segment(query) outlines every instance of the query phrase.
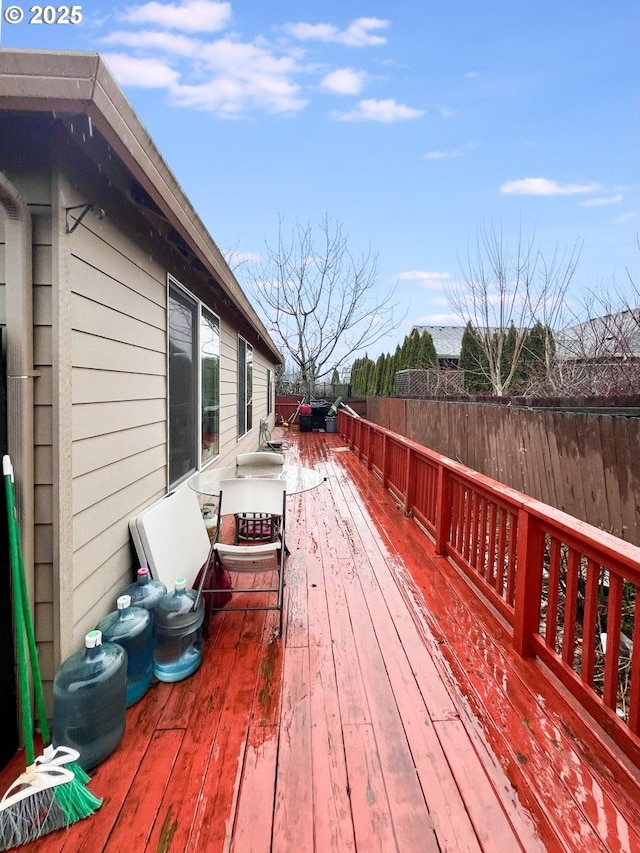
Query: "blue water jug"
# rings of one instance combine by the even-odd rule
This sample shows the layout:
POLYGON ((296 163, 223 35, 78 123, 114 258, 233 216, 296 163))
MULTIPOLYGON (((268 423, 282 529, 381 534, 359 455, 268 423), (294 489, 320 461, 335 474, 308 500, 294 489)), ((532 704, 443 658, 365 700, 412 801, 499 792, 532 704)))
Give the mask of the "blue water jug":
POLYGON ((122 594, 117 600, 117 610, 111 613, 96 626, 102 632, 103 642, 114 642, 122 646, 127 651, 127 675, 126 706, 129 707, 139 700, 146 692, 151 684, 153 665, 153 622, 150 612, 142 607, 131 606, 131 596, 122 594))
POLYGON ((163 596, 154 610, 154 636, 153 669, 154 674, 160 681, 169 682, 179 681, 193 674, 200 666, 202 659, 202 628, 205 610, 204 601, 201 597, 196 610, 193 609, 197 594, 196 590, 186 588, 186 579, 178 578, 175 582, 174 591, 163 596))
POLYGON ((88 771, 104 760, 114 751, 121 739, 125 728, 127 653, 120 645, 113 643, 102 643, 102 634, 98 629, 86 634, 84 650, 71 655, 55 673, 53 685, 53 738, 55 744, 72 747, 80 753, 79 763, 82 768, 88 771))
POLYGON ((129 595, 131 598, 131 605, 134 606, 142 607, 152 612, 160 600, 168 592, 165 584, 158 580, 152 579, 148 567, 140 567, 137 572, 137 577, 136 581, 128 586, 123 590, 122 595, 129 595))

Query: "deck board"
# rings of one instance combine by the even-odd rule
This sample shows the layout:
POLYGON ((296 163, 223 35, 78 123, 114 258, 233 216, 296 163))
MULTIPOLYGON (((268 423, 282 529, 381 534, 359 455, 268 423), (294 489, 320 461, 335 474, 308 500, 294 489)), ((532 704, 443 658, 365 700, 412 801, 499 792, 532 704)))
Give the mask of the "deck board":
MULTIPOLYGON (((286 459, 320 469, 328 480, 315 490, 289 499, 285 636, 273 638, 277 615, 268 611, 215 613, 201 669, 185 682, 155 685, 127 714, 127 728, 119 749, 95 771, 89 787, 106 800, 95 816, 24 847, 30 853, 68 853, 134 850, 138 853, 237 853, 379 851, 523 851, 640 853, 640 790, 634 768, 623 774, 611 759, 612 745, 597 740, 569 703, 548 688, 535 662, 521 660, 512 652, 506 626, 478 602, 468 583, 446 559, 435 555, 433 544, 337 435, 284 431, 286 459)), ((22 753, 0 775, 3 789, 22 771, 22 753)))

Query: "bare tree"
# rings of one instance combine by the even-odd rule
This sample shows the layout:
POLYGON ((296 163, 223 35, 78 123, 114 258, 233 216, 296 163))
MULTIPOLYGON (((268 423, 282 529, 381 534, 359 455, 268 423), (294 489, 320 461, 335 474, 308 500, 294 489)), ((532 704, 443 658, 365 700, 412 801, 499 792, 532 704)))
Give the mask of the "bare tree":
POLYGON ((560 255, 556 249, 550 260, 546 259, 536 245, 535 235, 526 237, 520 227, 513 246, 508 246, 501 230, 491 222, 478 228, 474 243, 468 249, 460 281, 449 289, 447 296, 453 311, 466 323, 470 322, 478 337, 482 355, 478 365, 496 396, 505 395, 511 390, 517 378, 529 330, 538 322, 545 330, 544 355, 548 373, 552 374, 554 358, 552 330, 560 321, 564 309, 566 294, 576 270, 580 250, 577 243, 567 255, 560 255))
POLYGON ((557 336, 558 357, 556 361, 557 383, 565 393, 608 395, 640 392, 640 287, 627 271, 628 281, 623 285, 615 282, 585 291, 580 301, 576 322, 563 329, 557 336))
POLYGON ((340 224, 325 216, 317 228, 296 222, 289 233, 285 233, 283 219, 279 221, 278 240, 275 248, 268 245, 266 261, 254 264, 247 274, 252 295, 265 314, 264 323, 284 352, 286 357, 299 371, 306 396, 311 400, 316 381, 338 369, 355 354, 389 335, 398 325, 393 319, 395 287, 382 295, 377 292, 378 256, 370 251, 359 257, 354 257, 349 249, 347 236, 340 224))

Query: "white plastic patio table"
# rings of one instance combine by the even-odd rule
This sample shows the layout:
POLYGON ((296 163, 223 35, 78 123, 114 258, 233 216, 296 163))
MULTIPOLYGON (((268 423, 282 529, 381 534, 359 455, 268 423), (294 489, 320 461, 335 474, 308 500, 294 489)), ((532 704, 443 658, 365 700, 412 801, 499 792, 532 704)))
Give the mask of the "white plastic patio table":
POLYGON ((201 472, 193 476, 188 480, 188 484, 194 491, 211 496, 218 496, 220 492, 220 484, 223 479, 256 478, 274 478, 286 480, 286 490, 287 496, 300 493, 317 487, 326 479, 325 475, 311 468, 286 463, 281 466, 258 464, 238 467, 234 466, 221 468, 215 468, 201 472))

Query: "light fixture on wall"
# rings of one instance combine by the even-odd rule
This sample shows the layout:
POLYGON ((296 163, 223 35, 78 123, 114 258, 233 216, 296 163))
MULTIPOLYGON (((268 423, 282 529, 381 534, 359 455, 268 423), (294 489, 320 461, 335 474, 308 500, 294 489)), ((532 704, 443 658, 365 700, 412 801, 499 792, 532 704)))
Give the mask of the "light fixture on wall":
POLYGON ((92 203, 86 203, 65 208, 66 214, 66 233, 71 234, 80 224, 87 214, 91 211, 97 219, 104 219, 106 215, 104 209, 92 203), (81 211, 75 220, 70 214, 74 211, 81 211))

